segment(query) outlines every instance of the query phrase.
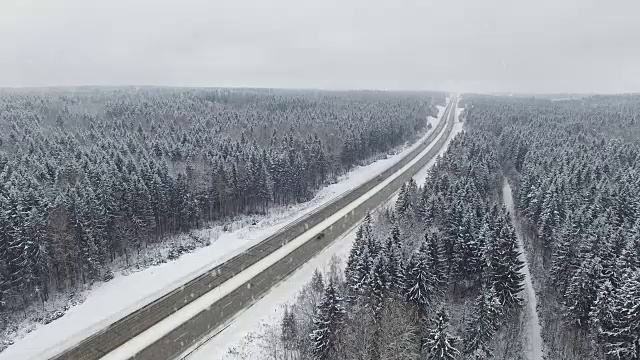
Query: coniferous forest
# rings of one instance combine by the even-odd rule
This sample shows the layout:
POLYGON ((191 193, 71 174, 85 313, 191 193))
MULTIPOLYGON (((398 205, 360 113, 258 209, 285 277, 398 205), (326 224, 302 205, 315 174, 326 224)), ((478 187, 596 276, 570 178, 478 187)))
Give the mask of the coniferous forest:
POLYGON ((337 258, 326 272, 317 271, 295 301, 287 307, 279 324, 264 337, 265 354, 278 359, 526 359, 527 316, 523 296, 523 267, 515 229, 522 235, 538 304, 545 359, 640 360, 640 96, 595 96, 572 100, 561 100, 463 95, 465 131, 453 140, 448 150, 431 169, 423 187, 412 181, 404 185, 394 204, 367 217, 357 232, 343 271, 337 258), (502 204, 502 185, 506 178, 514 189, 516 224, 512 223, 502 204))
MULTIPOLYGON (((640 360, 640 95, 590 96, 577 99, 561 99, 465 95, 462 99, 464 131, 455 137, 422 182, 406 182, 392 204, 370 213, 358 228, 348 258, 335 260, 326 272, 317 271, 283 315, 264 345, 268 358, 289 360, 396 359, 527 359, 528 316, 524 269, 526 257, 536 295, 545 359, 640 360), (505 180, 513 188, 515 222, 509 217, 502 195, 505 180)), ((108 280, 114 263, 129 264, 131 257, 172 236, 222 220, 308 200, 316 191, 353 167, 410 140, 426 131, 426 119, 445 98, 437 93, 295 91, 291 90, 167 89, 88 89, 2 92, 0 100, 0 314, 7 314, 93 282, 108 280)))
MULTIPOLYGON (((444 105, 444 93, 352 91, 348 92, 240 89, 109 88, 79 88, 70 90, 57 89, 5 90, 0 91, 0 319, 17 314, 31 304, 46 303, 51 295, 75 291, 92 282, 110 280, 114 263, 130 266, 131 256, 172 236, 240 215, 265 212, 272 207, 303 202, 312 198, 317 190, 352 168, 418 137, 427 130, 427 115, 437 115, 436 104, 444 105)), ((181 245, 172 250, 174 257, 193 248, 193 244, 181 245)))
POLYGON ((515 195, 539 302, 546 351, 551 359, 640 359, 640 95, 620 96, 597 96, 571 101, 548 101, 528 99, 474 99, 468 113, 469 126, 500 139, 499 157, 517 191, 515 195))

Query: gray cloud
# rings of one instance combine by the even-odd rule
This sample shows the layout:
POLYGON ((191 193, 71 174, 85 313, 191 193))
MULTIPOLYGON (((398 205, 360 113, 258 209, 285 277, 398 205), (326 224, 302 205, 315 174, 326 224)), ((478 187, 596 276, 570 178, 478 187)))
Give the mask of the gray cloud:
POLYGON ((179 1, 135 0, 88 1, 80 0, 0 0, 0 86, 81 85, 127 85, 230 86, 407 89, 442 89, 459 91, 594 92, 640 92, 640 24, 636 18, 640 5, 637 1, 555 0, 390 0, 183 0, 179 1))

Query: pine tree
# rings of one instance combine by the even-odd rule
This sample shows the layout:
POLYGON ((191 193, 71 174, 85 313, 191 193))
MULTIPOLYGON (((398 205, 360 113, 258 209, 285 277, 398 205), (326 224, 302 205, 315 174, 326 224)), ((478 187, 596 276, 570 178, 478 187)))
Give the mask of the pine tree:
POLYGON ((402 296, 405 285, 404 270, 404 266, 400 236, 400 231, 396 223, 392 228, 391 235, 386 244, 383 252, 386 254, 386 272, 389 277, 389 286, 392 293, 402 296))
POLYGON ((296 348, 297 336, 297 328, 295 316, 294 312, 289 309, 289 307, 285 307, 283 317, 281 323, 281 339, 283 343, 286 350, 292 350, 296 348))
POLYGON ((577 243, 580 237, 581 230, 576 220, 570 216, 562 229, 553 251, 550 273, 553 283, 557 286, 560 293, 564 293, 568 284, 572 272, 578 268, 580 259, 578 255, 577 243))
POLYGON ((454 262, 454 254, 457 253, 456 244, 458 240, 458 235, 462 226, 463 220, 462 206, 457 201, 453 203, 448 203, 444 206, 448 207, 444 214, 445 227, 445 231, 443 239, 444 249, 448 263, 452 266, 454 262))
POLYGON ((370 212, 367 212, 361 226, 362 226, 363 232, 363 237, 366 239, 370 238, 372 234, 372 217, 370 212))
POLYGON ((544 200, 542 204, 542 211, 540 217, 540 223, 539 236, 545 249, 550 250, 553 246, 553 231, 557 223, 557 212, 555 208, 556 201, 555 199, 557 196, 555 187, 551 185, 547 190, 544 196, 544 200))
POLYGON ((349 301, 353 302, 360 291, 360 287, 363 276, 361 272, 362 257, 364 256, 367 246, 368 239, 365 237, 369 235, 369 231, 365 229, 365 225, 361 225, 357 230, 355 239, 350 251, 345 270, 345 278, 349 296, 349 301))
MULTIPOLYGON (((631 269, 640 269, 640 256, 637 255, 640 254, 640 217, 639 216, 635 226, 631 231, 627 240, 624 248, 620 257, 619 266, 624 267, 631 269)), ((640 207, 638 213, 640 214, 640 207)))
POLYGON ((489 286, 484 286, 474 305, 471 317, 466 326, 465 333, 465 353, 469 355, 474 354, 477 356, 481 354, 487 358, 493 357, 489 344, 499 325, 501 310, 501 306, 493 288, 489 286))
POLYGON ((29 258, 29 239, 25 237, 25 231, 26 227, 21 226, 25 218, 25 213, 22 199, 18 194, 16 189, 10 189, 9 197, 8 201, 9 207, 5 209, 6 217, 9 221, 8 243, 7 244, 8 270, 10 285, 12 289, 26 298, 30 289, 29 258))
POLYGON ((628 270, 624 276, 621 287, 613 293, 613 304, 611 312, 614 316, 603 330, 603 334, 605 337, 605 351, 609 359, 623 359, 636 360, 640 359, 640 269, 628 270))
POLYGON ((365 218, 362 234, 362 249, 356 262, 353 264, 354 268, 350 273, 351 279, 348 281, 352 296, 361 295, 366 295, 370 294, 369 281, 375 260, 378 256, 380 250, 376 241, 373 237, 371 231, 371 224, 370 219, 365 218))
POLYGON ((325 287, 322 273, 316 268, 312 276, 311 282, 311 286, 312 290, 319 294, 322 293, 325 287))
POLYGON ((346 313, 342 306, 342 298, 338 295, 333 283, 328 283, 322 302, 318 306, 313 322, 313 329, 310 336, 312 343, 312 349, 315 359, 320 360, 330 360, 338 358, 339 350, 339 343, 340 339, 339 335, 344 318, 346 313))
POLYGON ((492 239, 489 256, 492 278, 492 284, 496 292, 501 305, 508 308, 521 304, 522 299, 519 295, 524 287, 524 275, 520 272, 525 264, 519 259, 520 254, 517 248, 515 231, 504 221, 500 221, 500 229, 496 238, 492 239))
POLYGON ((427 245, 423 242, 420 249, 413 253, 405 268, 405 297, 408 302, 413 304, 417 308, 419 312, 424 314, 432 303, 437 293, 436 286, 437 282, 435 279, 427 257, 427 245))
POLYGON ((375 258, 373 264, 371 271, 366 281, 366 285, 367 291, 366 295, 367 302, 371 307, 375 315, 380 314, 380 313, 384 304, 385 298, 388 293, 390 285, 390 276, 387 270, 387 258, 385 254, 381 254, 375 258))
POLYGON ((5 200, 0 193, 0 311, 4 310, 4 306, 6 305, 6 299, 9 288, 9 282, 8 265, 9 261, 8 252, 8 222, 5 216, 5 200))
POLYGON ((411 194, 408 188, 406 183, 404 183, 399 190, 398 197, 396 201, 395 209, 397 214, 402 217, 408 212, 411 206, 411 194))
POLYGON ((597 297, 597 289, 596 284, 600 276, 602 270, 599 257, 593 259, 584 261, 583 263, 570 280, 567 291, 564 298, 564 303, 567 310, 567 314, 571 321, 582 327, 586 327, 589 321, 589 317, 597 297))
POLYGON ((458 356, 459 352, 456 348, 456 345, 459 339, 448 332, 449 316, 447 312, 443 307, 436 314, 433 323, 433 327, 429 330, 427 335, 424 340, 423 349, 426 351, 428 360, 453 360, 458 356))
POLYGON ((427 261, 430 265, 433 276, 435 280, 435 287, 438 293, 441 293, 445 291, 448 283, 447 276, 447 265, 442 244, 439 237, 435 234, 430 235, 426 232, 425 236, 425 240, 427 252, 427 261))
POLYGON ((615 289, 611 281, 605 278, 601 280, 599 284, 597 284, 597 294, 592 308, 589 314, 589 322, 591 327, 598 338, 599 343, 605 341, 606 335, 605 329, 612 328, 612 323, 616 316, 612 312, 614 309, 614 293, 615 289))
POLYGON ((431 225, 434 219, 434 214, 435 210, 434 202, 432 197, 427 186, 423 186, 423 191, 419 205, 420 218, 424 221, 426 227, 427 226, 431 225))
POLYGON ((479 244, 477 240, 472 234, 472 225, 468 217, 464 219, 462 225, 459 229, 454 246, 452 269, 453 276, 458 281, 466 280, 479 273, 480 265, 480 257, 481 253, 479 244))

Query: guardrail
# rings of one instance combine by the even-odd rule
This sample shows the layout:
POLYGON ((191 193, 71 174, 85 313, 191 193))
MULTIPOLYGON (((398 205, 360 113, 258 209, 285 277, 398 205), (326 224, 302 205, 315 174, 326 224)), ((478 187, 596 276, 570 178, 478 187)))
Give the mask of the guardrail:
MULTIPOLYGON (((452 103, 450 103, 434 131, 418 146, 402 159, 380 174, 342 196, 301 217, 256 245, 198 276, 190 281, 108 326, 91 335, 72 347, 51 358, 51 360, 96 360, 143 332, 174 312, 233 277, 238 273, 255 263, 352 202, 401 169, 425 149, 435 138, 446 124, 450 132, 452 103)), ((180 352, 172 351, 156 352, 149 349, 157 349, 161 347, 150 347, 135 357, 155 360, 176 356, 180 352)), ((197 327, 203 333, 185 338, 185 330, 181 325, 177 331, 181 331, 181 343, 191 344, 209 331, 212 323, 205 323, 197 327)), ((326 234, 321 241, 309 241, 320 246, 316 252, 325 246, 332 237, 326 234)), ((254 295, 268 290, 271 286, 263 289, 257 286, 254 295)), ((280 279, 296 268, 292 268, 282 275, 279 271, 277 278, 280 279)), ((276 274, 270 267, 265 273, 276 274)), ((304 263, 308 257, 299 257, 304 263)), ((262 286, 272 283, 264 280, 262 286)), ((186 331, 195 335, 199 331, 186 331)), ((180 351, 189 346, 185 344, 180 351)), ((448 133, 441 138, 446 139, 448 133)))

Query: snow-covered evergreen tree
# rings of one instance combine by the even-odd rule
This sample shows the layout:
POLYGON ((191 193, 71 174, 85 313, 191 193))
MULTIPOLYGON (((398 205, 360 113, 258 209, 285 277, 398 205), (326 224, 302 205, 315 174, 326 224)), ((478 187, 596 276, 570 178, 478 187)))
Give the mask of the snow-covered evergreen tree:
POLYGON ((326 288, 322 302, 318 306, 316 315, 313 320, 313 330, 310 336, 312 343, 312 348, 315 359, 322 360, 328 360, 338 358, 340 343, 339 332, 345 316, 345 311, 342 304, 343 299, 339 296, 333 283, 329 283, 326 288))
POLYGON ((295 313, 288 308, 290 307, 285 307, 283 317, 281 323, 281 339, 284 345, 285 349, 292 350, 296 348, 297 344, 297 326, 296 322, 295 313))
POLYGON ((391 235, 385 245, 383 252, 386 258, 386 272, 389 277, 389 285, 390 291, 394 294, 402 296, 405 287, 404 266, 404 259, 402 251, 402 247, 400 237, 400 231, 396 223, 392 228, 391 235))
POLYGON ((493 357, 489 344, 499 326, 502 309, 494 289, 490 286, 484 286, 475 302, 470 320, 466 324, 464 340, 464 350, 466 354, 478 356, 483 355, 485 359, 493 357))
POLYGON ((411 195, 406 183, 402 185, 400 190, 398 194, 398 197, 396 201, 395 210, 398 215, 402 217, 409 211, 411 204, 411 195))
POLYGON ((368 302, 372 308, 375 314, 379 314, 381 312, 385 299, 389 296, 390 280, 390 276, 387 270, 387 257, 383 254, 379 254, 374 260, 371 271, 365 285, 367 290, 368 298, 368 302))
POLYGON ((435 315, 432 326, 429 330, 424 340, 423 347, 424 350, 427 354, 427 359, 432 360, 452 360, 456 358, 460 352, 456 347, 459 339, 449 333, 448 327, 450 319, 449 320, 449 315, 445 309, 441 308, 435 315))
POLYGON ((311 279, 311 289, 317 293, 321 293, 324 291, 325 287, 323 276, 319 269, 315 269, 311 279))
POLYGON ((589 321, 589 316, 597 299, 598 291, 596 284, 602 270, 599 257, 594 259, 587 260, 583 263, 570 280, 565 299, 565 304, 567 308, 567 315, 572 321, 581 326, 586 326, 589 321))
POLYGON ((361 225, 356 232, 356 235, 347 260, 345 271, 345 277, 350 294, 350 298, 359 292, 358 288, 360 284, 361 275, 357 268, 361 258, 365 250, 366 240, 364 227, 361 225))
POLYGON ((606 324, 603 330, 606 354, 609 359, 623 359, 636 360, 640 359, 640 269, 636 269, 627 272, 624 276, 621 286, 612 296, 613 298, 611 312, 613 316, 610 323, 606 324))
POLYGON ((520 294, 524 287, 524 275, 520 272, 525 264, 519 259, 520 253, 517 248, 517 240, 513 229, 504 221, 500 221, 498 226, 497 237, 491 240, 491 244, 489 247, 489 256, 492 285, 496 292, 498 298, 501 305, 507 308, 521 304, 522 300, 520 294))
POLYGON ((405 267, 405 297, 407 301, 411 303, 417 308, 419 312, 424 313, 427 311, 429 306, 433 305, 433 301, 437 294, 437 286, 438 282, 433 273, 433 269, 428 262, 428 251, 427 244, 423 242, 420 248, 412 254, 408 262, 405 267))

